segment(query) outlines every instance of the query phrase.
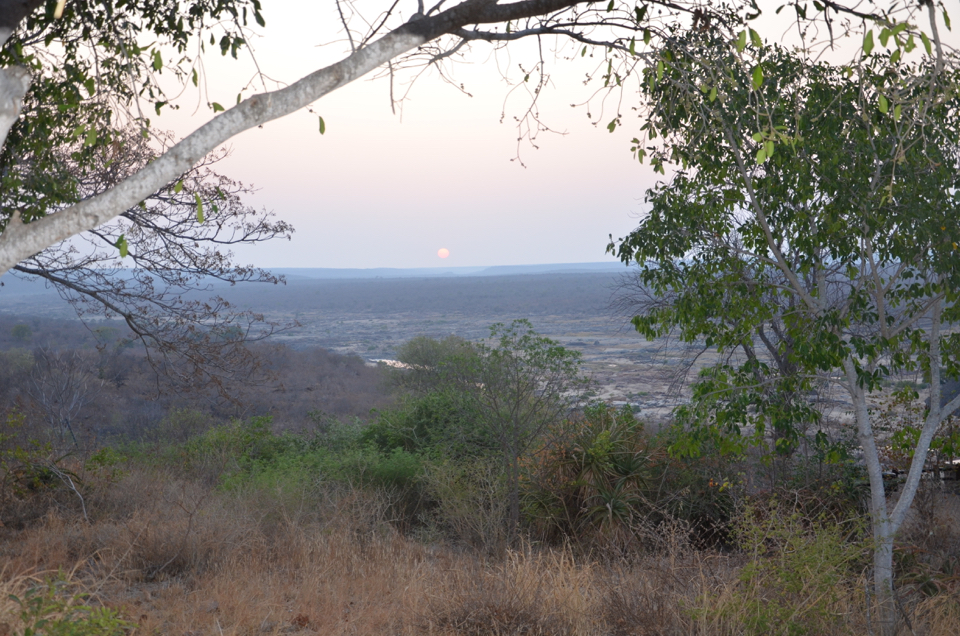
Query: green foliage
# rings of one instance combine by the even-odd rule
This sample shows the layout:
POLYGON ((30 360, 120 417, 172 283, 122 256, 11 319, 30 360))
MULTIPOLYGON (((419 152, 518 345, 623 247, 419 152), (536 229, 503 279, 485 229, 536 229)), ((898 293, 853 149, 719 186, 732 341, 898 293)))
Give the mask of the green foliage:
MULTIPOLYGON (((714 32, 667 40, 660 52, 663 76, 642 85, 650 116, 645 128, 656 166, 675 165, 676 174, 646 192, 650 210, 637 229, 611 246, 625 262, 637 262, 641 284, 659 301, 642 307, 633 324, 648 339, 674 332, 682 341, 716 350, 719 364, 704 370, 693 387, 693 400, 676 413, 691 435, 677 439, 671 451, 695 458, 705 444, 735 455, 758 445, 781 457, 793 454, 805 433, 824 441, 816 402, 831 373, 851 362, 861 387, 876 392, 886 377, 929 368, 928 324, 933 299, 945 298, 944 312, 935 319, 948 324, 960 317, 960 250, 960 161, 954 151, 960 138, 960 100, 955 89, 959 79, 953 68, 938 69, 930 58, 911 63, 872 56, 853 68, 811 61, 779 46, 734 47, 714 32), (879 94, 899 109, 884 113, 875 105, 879 94), (762 82, 755 81, 762 63, 762 82)), ((940 362, 947 377, 960 374, 960 337, 951 333, 940 338, 940 362)))
POLYGON ((461 392, 451 387, 443 387, 427 393, 404 398, 398 406, 379 412, 377 418, 361 431, 359 441, 364 445, 369 444, 383 451, 398 449, 438 458, 461 458, 489 454, 496 449, 496 443, 477 425, 480 420, 472 402, 461 392))
POLYGON ((536 532, 546 538, 563 538, 586 544, 616 544, 624 547, 642 542, 649 531, 665 524, 687 528, 692 541, 698 545, 718 545, 726 542, 739 488, 726 461, 714 451, 695 459, 672 457, 667 452, 674 429, 662 435, 651 437, 629 407, 617 409, 596 403, 585 409, 582 417, 568 419, 553 429, 525 464, 523 487, 524 511, 536 532))
POLYGON ((135 623, 121 619, 118 611, 105 607, 92 607, 82 604, 87 595, 73 591, 73 585, 62 573, 55 579, 49 579, 28 589, 22 598, 14 596, 10 597, 20 606, 20 620, 24 626, 23 636, 122 636, 131 632, 137 627, 135 623))
POLYGON ((21 323, 14 326, 11 331, 11 334, 16 341, 23 343, 28 342, 32 337, 32 330, 29 325, 21 323))
POLYGON ((866 545, 857 541, 864 528, 860 522, 813 518, 771 500, 764 506, 747 506, 738 520, 735 536, 749 560, 740 571, 740 585, 732 596, 723 600, 716 609, 720 620, 730 623, 730 628, 737 633, 752 635, 781 634, 787 636, 806 634, 849 634, 844 613, 836 611, 859 585, 859 572, 865 563, 866 545))
POLYGON ((23 114, 12 128, 0 155, 0 189, 8 196, 0 224, 5 225, 12 211, 17 209, 26 223, 60 206, 78 201, 77 172, 67 165, 66 158, 75 163, 81 173, 101 159, 117 154, 113 145, 123 143, 113 131, 123 127, 128 119, 139 119, 141 128, 149 127, 149 120, 138 115, 137 103, 150 105, 158 112, 168 101, 158 77, 165 69, 184 85, 190 77, 197 85, 202 68, 194 52, 205 49, 208 36, 221 53, 235 56, 245 44, 245 28, 249 18, 263 25, 260 0, 191 0, 187 2, 160 3, 69 1, 61 19, 54 18, 54 1, 27 17, 0 52, 0 68, 20 64, 30 69, 34 81, 24 101, 23 114), (174 50, 176 55, 164 61, 159 49, 174 50))
POLYGON ((33 494, 39 494, 53 489, 60 483, 50 466, 57 467, 62 459, 55 456, 50 442, 29 434, 25 414, 14 409, 7 412, 0 431, 0 511, 13 500, 22 500, 33 494))
POLYGON ((589 539, 593 535, 631 534, 639 516, 649 514, 653 456, 658 453, 629 406, 617 410, 602 404, 595 404, 585 409, 583 417, 568 420, 556 426, 533 454, 524 481, 524 511, 549 536, 552 529, 571 539, 589 539))
POLYGON ((94 452, 88 457, 84 463, 84 470, 107 482, 118 482, 125 476, 126 472, 123 468, 128 459, 127 457, 115 449, 109 446, 100 449, 94 452))
POLYGON ((149 432, 149 438, 156 441, 171 442, 185 442, 209 429, 212 423, 209 415, 193 409, 174 409, 165 416, 154 429, 149 432))
POLYGON ((501 463, 496 458, 471 458, 458 461, 436 461, 427 465, 423 479, 425 491, 434 504, 429 510, 431 519, 441 530, 466 544, 488 554, 501 554, 508 546, 510 532, 508 522, 508 486, 501 463))
MULTIPOLYGON (((886 459, 894 466, 901 469, 907 468, 914 455, 928 409, 911 385, 904 385, 885 399, 875 411, 875 417, 878 428, 889 434, 889 446, 886 459)), ((939 428, 930 443, 930 453, 926 461, 928 469, 942 468, 960 455, 960 424, 955 416, 946 420, 939 428)))
POLYGON ((393 378, 397 385, 418 394, 423 394, 455 385, 462 385, 472 381, 470 373, 475 364, 478 353, 475 345, 457 336, 452 335, 440 340, 424 336, 416 337, 401 345, 397 351, 397 360, 405 365, 403 369, 394 369, 393 378))

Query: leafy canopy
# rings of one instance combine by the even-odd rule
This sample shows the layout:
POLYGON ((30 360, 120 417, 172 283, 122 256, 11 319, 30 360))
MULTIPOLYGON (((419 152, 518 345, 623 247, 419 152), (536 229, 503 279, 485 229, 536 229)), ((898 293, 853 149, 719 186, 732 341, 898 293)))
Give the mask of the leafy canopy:
MULTIPOLYGON (((742 38, 732 43, 712 34, 691 34, 666 40, 657 63, 647 71, 643 88, 649 119, 643 128, 648 143, 633 141, 656 167, 677 166, 675 175, 646 192, 650 210, 637 229, 610 247, 626 262, 637 261, 641 282, 660 300, 632 320, 639 332, 652 339, 674 331, 683 341, 718 350, 719 363, 704 371, 694 388, 694 400, 677 414, 695 429, 674 451, 695 455, 709 439, 731 453, 762 441, 772 429, 778 451, 792 452, 805 425, 820 421, 814 398, 846 360, 854 363, 860 387, 872 392, 890 375, 928 370, 931 321, 955 323, 960 282, 960 107, 957 72, 928 57, 908 62, 909 56, 869 49, 857 65, 837 66, 814 61, 780 47, 742 38), (941 314, 930 314, 935 301, 946 300, 941 314)), ((960 334, 946 334, 937 342, 944 374, 956 377, 960 334)), ((905 35, 896 43, 888 33, 883 43, 898 51, 910 49, 905 35)), ((821 430, 815 438, 827 453, 826 438, 821 430)))

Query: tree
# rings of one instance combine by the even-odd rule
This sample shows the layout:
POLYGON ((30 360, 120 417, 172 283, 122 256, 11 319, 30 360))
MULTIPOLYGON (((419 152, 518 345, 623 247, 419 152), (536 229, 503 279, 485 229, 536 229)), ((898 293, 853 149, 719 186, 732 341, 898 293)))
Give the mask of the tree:
POLYGON ((675 175, 646 193, 650 210, 635 231, 611 246, 624 261, 637 261, 642 284, 666 300, 633 319, 637 330, 651 339, 675 330, 687 342, 699 341, 721 353, 720 361, 696 382, 692 403, 678 413, 693 430, 673 452, 695 455, 708 437, 729 450, 741 449, 746 435, 755 443, 771 429, 785 439, 795 439, 799 425, 826 426, 804 395, 821 383, 841 388, 848 396, 868 477, 874 545, 874 591, 880 603, 884 634, 894 633, 896 616, 893 600, 893 543, 915 496, 931 441, 944 419, 960 405, 960 397, 941 402, 941 379, 960 377, 960 334, 948 330, 960 317, 957 301, 960 278, 960 100, 957 96, 960 69, 942 53, 933 5, 927 3, 932 39, 904 23, 886 23, 878 33, 867 31, 860 57, 852 65, 829 65, 763 42, 752 30, 679 35, 666 40, 644 82, 646 141, 634 140, 637 153, 648 153, 655 167, 678 166, 675 175), (883 441, 871 411, 872 398, 883 394, 885 380, 921 373, 930 379, 929 405, 901 494, 895 506, 888 505, 880 457, 883 441))
MULTIPOLYGON (((341 3, 337 5, 352 52, 340 62, 319 70, 282 89, 251 96, 217 116, 134 173, 94 196, 82 197, 57 179, 58 166, 50 150, 81 139, 89 154, 112 143, 111 127, 130 119, 145 128, 150 123, 138 109, 142 102, 159 110, 169 103, 155 76, 166 69, 180 80, 198 82, 200 70, 192 46, 199 41, 201 52, 206 43, 234 56, 244 45, 247 20, 265 24, 259 0, 190 0, 185 2, 151 3, 81 0, 0 0, 0 142, 4 143, 0 169, 29 159, 33 170, 24 178, 3 181, 3 192, 19 202, 3 209, 4 230, 0 236, 0 274, 52 244, 100 226, 172 183, 223 142, 242 131, 301 109, 327 94, 384 65, 429 64, 456 55, 474 40, 500 44, 527 37, 561 36, 604 51, 599 75, 607 86, 618 86, 647 55, 636 50, 677 24, 708 30, 719 21, 745 19, 759 13, 754 2, 743 2, 740 14, 717 15, 696 0, 598 5, 578 0, 521 0, 500 5, 496 0, 467 0, 443 10, 440 3, 429 9, 420 1, 403 12, 396 2, 360 34, 347 21, 341 3), (135 37, 140 32, 158 37, 154 44, 142 46, 135 37), (41 193, 45 205, 33 205, 41 193), (163 57, 172 48, 174 60, 163 57)), ((820 3, 810 19, 797 7, 799 22, 828 21, 840 16, 875 17, 836 2, 820 3)), ((536 94, 548 81, 540 63, 536 94)), ((224 109, 220 104, 209 104, 214 112, 224 109)))
POLYGON ((401 345, 397 351, 397 360, 405 365, 394 373, 394 380, 400 387, 422 395, 444 387, 454 385, 463 386, 475 381, 464 376, 473 366, 472 362, 478 353, 474 344, 456 335, 452 335, 439 340, 425 336, 418 336, 401 345))
MULTIPOLYGON (((282 279, 256 267, 236 265, 229 250, 230 246, 289 237, 293 230, 286 222, 274 220, 272 214, 245 206, 241 198, 253 189, 219 174, 213 168, 227 153, 223 150, 213 153, 171 183, 109 223, 48 248, 14 266, 13 273, 21 277, 38 278, 55 287, 83 319, 92 315, 123 318, 134 339, 141 340, 154 367, 183 388, 214 388, 227 398, 224 379, 250 377, 259 364, 245 345, 273 334, 277 325, 265 321, 262 315, 237 310, 220 297, 206 298, 203 294, 212 292, 214 283, 260 282, 278 284, 282 279)), ((157 135, 151 140, 131 128, 113 132, 111 145, 86 157, 82 142, 52 152, 53 161, 80 198, 95 196, 151 162, 172 142, 169 135, 157 135), (159 152, 151 141, 163 144, 159 152)), ((27 182, 34 167, 30 161, 6 168, 7 178, 27 182)))
POLYGON ((103 381, 95 378, 88 360, 77 351, 67 352, 58 351, 47 348, 38 348, 34 354, 35 362, 31 380, 30 395, 39 405, 52 429, 58 435, 60 443, 64 443, 64 437, 68 435, 75 446, 80 447, 75 428, 76 420, 85 406, 92 400, 103 385, 103 381))
POLYGON ((553 340, 536 334, 528 320, 515 320, 509 325, 499 323, 491 326, 490 335, 494 345, 478 344, 478 355, 472 358, 470 377, 477 380, 463 388, 475 406, 473 410, 479 419, 477 423, 498 445, 505 473, 508 499, 508 542, 515 542, 520 520, 520 494, 521 460, 549 427, 580 405, 589 382, 580 375, 580 353, 566 349, 553 340))

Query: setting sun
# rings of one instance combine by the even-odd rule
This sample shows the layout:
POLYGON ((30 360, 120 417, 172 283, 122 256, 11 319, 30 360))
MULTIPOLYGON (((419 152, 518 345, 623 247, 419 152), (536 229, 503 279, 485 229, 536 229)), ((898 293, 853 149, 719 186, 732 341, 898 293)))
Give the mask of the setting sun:
POLYGON ((443 259, 447 258, 450 254, 449 250, 445 248, 442 248, 438 250, 437 254, 439 258, 443 259))

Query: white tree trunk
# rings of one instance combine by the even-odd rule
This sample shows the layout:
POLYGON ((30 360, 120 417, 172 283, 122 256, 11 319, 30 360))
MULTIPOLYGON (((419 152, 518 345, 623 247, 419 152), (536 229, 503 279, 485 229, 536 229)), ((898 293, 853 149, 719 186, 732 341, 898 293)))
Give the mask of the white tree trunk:
POLYGON ((15 66, 7 68, 0 68, 0 147, 5 142, 8 132, 20 115, 24 97, 31 83, 31 78, 28 70, 23 67, 15 66))
POLYGON ((866 399, 867 390, 858 384, 854 361, 849 358, 844 362, 848 390, 854 405, 858 434, 870 483, 870 509, 874 542, 874 590, 880 611, 881 633, 886 636, 895 634, 897 621, 893 582, 893 559, 894 539, 911 507, 919 486, 930 445, 946 414, 952 413, 960 404, 960 395, 943 407, 940 406, 941 355, 940 346, 940 326, 943 303, 942 297, 931 304, 931 327, 927 334, 931 382, 930 407, 914 452, 909 471, 897 503, 891 513, 888 508, 877 444, 866 399))
POLYGON ((870 511, 874 544, 874 593, 878 604, 881 632, 885 636, 892 636, 895 632, 896 622, 895 607, 893 601, 893 538, 894 534, 886 501, 886 496, 877 444, 866 399, 867 391, 859 382, 855 364, 849 356, 844 362, 847 389, 853 402, 858 438, 861 448, 870 486, 870 511))

